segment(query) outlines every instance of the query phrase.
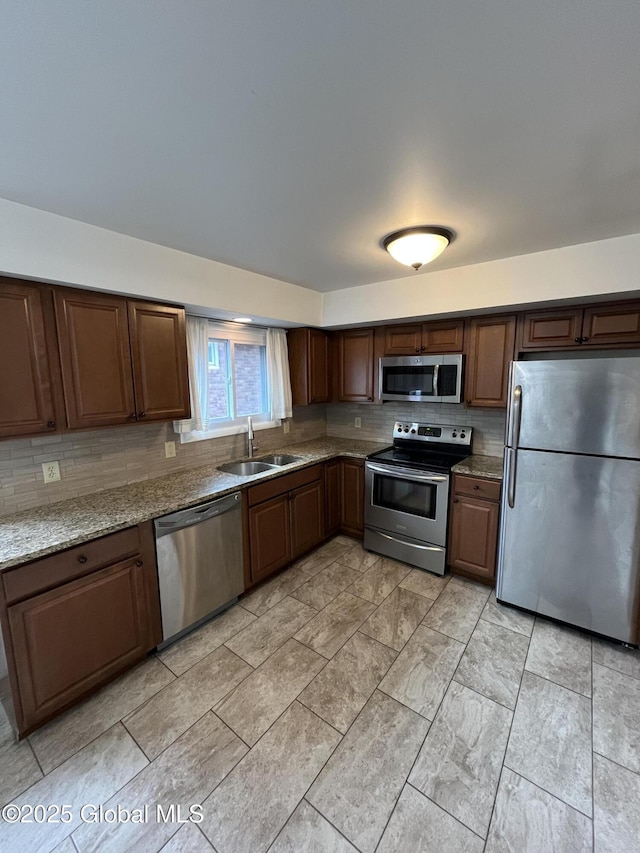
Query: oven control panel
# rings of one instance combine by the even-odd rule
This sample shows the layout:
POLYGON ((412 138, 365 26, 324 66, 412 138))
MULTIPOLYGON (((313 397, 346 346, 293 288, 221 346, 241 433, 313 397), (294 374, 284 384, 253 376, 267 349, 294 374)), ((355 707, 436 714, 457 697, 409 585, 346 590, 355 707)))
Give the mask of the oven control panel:
POLYGON ((450 444, 466 446, 471 446, 472 428, 463 426, 430 424, 414 422, 397 421, 394 425, 393 439, 405 439, 429 442, 436 442, 440 444, 450 444))

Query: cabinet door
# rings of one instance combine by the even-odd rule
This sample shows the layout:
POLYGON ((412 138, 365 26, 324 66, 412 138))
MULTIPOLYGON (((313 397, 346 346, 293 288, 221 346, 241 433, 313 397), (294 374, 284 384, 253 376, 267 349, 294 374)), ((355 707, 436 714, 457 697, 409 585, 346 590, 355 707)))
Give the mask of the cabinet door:
POLYGON ((374 398, 374 329, 340 331, 338 339, 338 400, 346 402, 372 402, 374 398))
POLYGON ((520 350, 548 350, 570 348, 574 348, 580 344, 580 338, 582 334, 582 325, 583 313, 582 309, 567 309, 563 311, 547 311, 526 313, 521 318, 520 323, 521 327, 519 345, 520 350))
POLYGON ((606 345, 611 346, 640 344, 640 302, 632 302, 630 303, 618 303, 584 309, 584 318, 582 332, 585 346, 598 345, 606 345))
POLYGON ((51 374, 45 334, 45 322, 42 299, 45 294, 41 287, 4 279, 0 282, 0 437, 55 431, 56 423, 51 381, 51 374))
POLYGON ((185 313, 183 308, 128 301, 129 326, 137 417, 146 420, 167 420, 189 418, 190 410, 185 323, 185 313))
POLYGON ((325 534, 324 513, 324 492, 322 480, 320 480, 295 490, 290 495, 291 551, 291 558, 294 559, 314 547, 323 539, 325 534))
POLYGON ((335 533, 340 529, 341 523, 341 501, 340 470, 341 464, 340 460, 336 459, 326 463, 324 472, 325 482, 325 505, 326 535, 329 536, 335 533))
POLYGON ((310 328, 308 343, 308 376, 309 402, 314 403, 327 402, 330 398, 329 375, 329 339, 326 333, 310 328))
POLYGON ((422 342, 421 351, 429 353, 457 353, 463 351, 464 337, 464 320, 452 320, 427 323, 422 326, 422 342))
POLYGON ((495 575, 495 570, 499 509, 498 503, 457 495, 453 499, 449 549, 449 562, 451 566, 484 578, 493 579, 495 575))
POLYGON ((69 428, 83 428, 119 424, 135 420, 135 409, 126 299, 87 292, 55 289, 56 316, 67 419, 69 428))
POLYGON ((515 329, 515 315, 506 316, 473 318, 470 322, 469 349, 467 360, 466 379, 466 403, 471 406, 501 408, 506 408, 509 364, 514 355, 515 329))
POLYGON ((251 561, 251 577, 252 583, 265 579, 290 561, 291 554, 289 498, 286 494, 249 508, 249 530, 251 561))
POLYGON ((364 534, 364 461, 355 459, 343 459, 341 463, 342 521, 342 527, 344 531, 361 538, 364 534))
POLYGON ((402 325, 398 326, 389 326, 385 327, 385 342, 384 349, 385 355, 390 356, 412 355, 421 351, 422 339, 421 327, 418 325, 402 325))
POLYGON ((144 579, 142 560, 133 558, 8 607, 8 617, 14 654, 22 718, 18 726, 23 731, 46 719, 143 657, 151 648, 147 591, 144 579))

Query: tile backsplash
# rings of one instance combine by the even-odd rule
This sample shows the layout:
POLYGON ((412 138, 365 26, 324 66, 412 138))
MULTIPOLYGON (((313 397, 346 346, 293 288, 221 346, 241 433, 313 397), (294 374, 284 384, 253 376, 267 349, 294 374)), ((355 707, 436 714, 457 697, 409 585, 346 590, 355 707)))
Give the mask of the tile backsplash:
MULTIPOLYGON (((181 445, 171 423, 129 425, 117 427, 0 441, 0 516, 22 510, 156 477, 205 464, 219 464, 246 455, 247 433, 181 445), (41 463, 59 460, 61 481, 44 485, 41 463), (164 441, 176 441, 176 458, 165 459, 164 441)), ((256 432, 257 453, 268 452, 284 445, 326 436, 326 416, 325 405, 294 408, 289 434, 285 435, 282 427, 256 432)))
POLYGON ((482 455, 502 456, 504 440, 506 413, 502 410, 467 408, 461 405, 425 403, 385 403, 381 405, 353 404, 336 404, 327 406, 327 434, 332 437, 338 437, 378 441, 391 443, 393 425, 396 420, 417 421, 438 424, 453 424, 473 427, 473 452, 482 455), (356 417, 361 417, 361 428, 355 428, 354 423, 356 417))

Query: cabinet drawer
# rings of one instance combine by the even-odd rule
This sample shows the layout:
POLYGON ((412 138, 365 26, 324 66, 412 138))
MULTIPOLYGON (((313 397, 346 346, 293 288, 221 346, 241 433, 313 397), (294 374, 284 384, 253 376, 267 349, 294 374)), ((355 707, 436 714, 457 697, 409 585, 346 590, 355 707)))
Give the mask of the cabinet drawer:
POLYGON ((496 501, 500 500, 501 485, 500 481, 455 474, 453 481, 453 493, 468 495, 473 497, 496 501))
POLYGON ((287 475, 283 475, 267 482, 248 488, 248 505, 252 506, 266 500, 273 498, 320 479, 322 476, 322 465, 315 465, 287 475))
POLYGON ((1 575, 7 605, 39 593, 140 552, 141 547, 139 527, 132 527, 120 532, 99 538, 20 567, 5 572, 1 575))

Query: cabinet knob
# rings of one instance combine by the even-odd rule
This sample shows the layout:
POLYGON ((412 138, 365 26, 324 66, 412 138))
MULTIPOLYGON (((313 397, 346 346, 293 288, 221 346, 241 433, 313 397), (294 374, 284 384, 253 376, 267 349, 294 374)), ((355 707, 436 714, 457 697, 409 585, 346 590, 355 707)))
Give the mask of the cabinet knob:
POLYGON ((78 558, 78 562, 82 564, 86 563, 88 558, 84 555, 80 555, 78 558))
POLYGON ((47 423, 47 427, 51 429, 55 428, 56 426, 56 422, 54 421, 48 421, 47 423))
POLYGON ((580 343, 582 342, 582 338, 579 336, 574 339, 576 343, 580 343))
POLYGON ((373 397, 372 396, 368 396, 367 399, 369 401, 373 401, 373 397))
POLYGON ((146 417, 146 412, 140 412, 138 415, 139 419, 140 417, 141 419, 146 417))
POLYGON ((135 563, 136 567, 142 567, 143 563, 143 561, 139 559, 140 560, 136 560, 135 563))
POLYGON ((457 503, 459 502, 458 498, 454 498, 453 501, 453 503, 457 503))
POLYGON ((137 418, 135 411, 128 416, 130 420, 136 420, 137 418))
POLYGON ((478 490, 480 489, 479 485, 475 484, 473 487, 474 490, 478 490))
POLYGON ((416 353, 419 353, 420 352, 420 348, 418 347, 416 347, 415 350, 416 353))
POLYGON ((316 397, 314 396, 313 396, 309 399, 311 399, 311 403, 312 402, 316 401, 316 397))
POLYGON ((467 399, 466 403, 467 405, 471 405, 472 404, 472 400, 471 399, 467 399))
POLYGON ((423 353, 426 350, 426 346, 424 345, 422 345, 420 349, 423 353))
POLYGON ((581 338, 581 342, 583 343, 588 341, 590 339, 586 336, 582 336, 581 338))

